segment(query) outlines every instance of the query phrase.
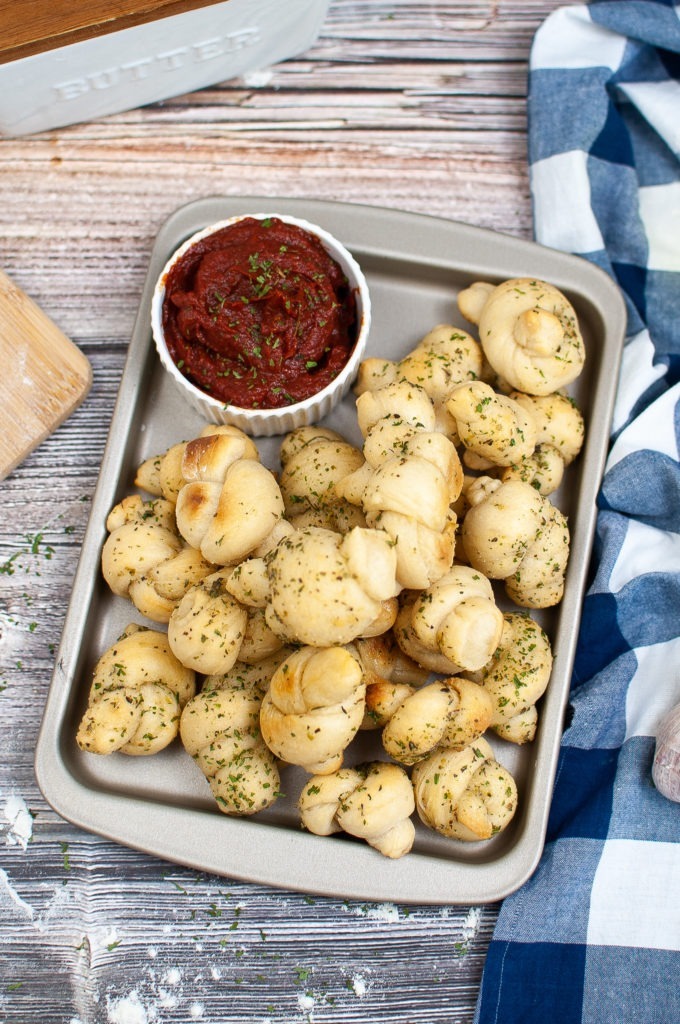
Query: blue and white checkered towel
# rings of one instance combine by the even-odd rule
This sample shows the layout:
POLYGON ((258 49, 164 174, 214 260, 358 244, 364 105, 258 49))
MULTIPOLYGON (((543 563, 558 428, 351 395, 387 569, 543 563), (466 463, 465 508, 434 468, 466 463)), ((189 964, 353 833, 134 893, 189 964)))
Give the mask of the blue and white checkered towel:
POLYGON ((563 739, 544 855, 534 877, 503 903, 486 963, 476 1015, 477 1024, 641 1024, 680 1023, 680 805, 661 796, 652 783, 651 768, 658 721, 680 698, 680 10, 671 0, 595 0, 589 5, 566 6, 553 13, 536 33, 530 61, 529 151, 536 238, 543 244, 583 256, 603 267, 617 280, 627 299, 629 322, 611 449, 600 494, 592 580, 586 597, 571 694, 573 717, 563 739))

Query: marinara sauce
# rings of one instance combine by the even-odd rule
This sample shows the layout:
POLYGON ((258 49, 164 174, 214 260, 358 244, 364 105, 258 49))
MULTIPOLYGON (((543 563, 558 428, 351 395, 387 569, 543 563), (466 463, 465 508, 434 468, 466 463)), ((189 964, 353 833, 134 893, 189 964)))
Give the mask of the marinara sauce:
POLYGON ((350 356, 358 332, 355 296, 340 265, 328 254, 319 239, 301 227, 273 217, 262 219, 246 217, 197 241, 170 268, 165 283, 162 323, 169 354, 182 374, 202 391, 226 404, 253 409, 278 408, 293 404, 321 391, 338 375, 350 356))

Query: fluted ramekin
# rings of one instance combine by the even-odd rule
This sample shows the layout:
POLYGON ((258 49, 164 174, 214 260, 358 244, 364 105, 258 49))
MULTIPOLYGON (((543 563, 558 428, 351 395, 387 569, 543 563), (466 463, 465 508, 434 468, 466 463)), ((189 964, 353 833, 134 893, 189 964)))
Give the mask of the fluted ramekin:
POLYGON ((366 279, 358 263, 345 246, 324 229, 303 219, 272 212, 239 215, 211 225, 192 235, 171 256, 161 272, 152 297, 151 324, 154 341, 162 365, 186 399, 208 422, 232 424, 252 436, 272 436, 286 433, 298 427, 315 423, 330 413, 349 391, 365 353, 371 322, 371 301, 366 279), (168 275, 173 267, 194 245, 212 234, 248 218, 261 220, 274 218, 302 229, 318 239, 326 251, 340 266, 354 295, 356 307, 356 340, 346 363, 336 377, 325 387, 301 401, 284 407, 251 409, 225 403, 201 390, 183 375, 169 352, 163 327, 163 309, 168 275))

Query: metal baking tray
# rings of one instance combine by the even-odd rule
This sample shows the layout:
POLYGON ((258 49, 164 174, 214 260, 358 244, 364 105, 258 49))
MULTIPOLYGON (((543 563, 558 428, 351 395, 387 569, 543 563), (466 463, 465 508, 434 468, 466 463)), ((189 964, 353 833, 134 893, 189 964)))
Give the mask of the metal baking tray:
MULTIPOLYGON (((163 226, 154 245, 95 494, 37 746, 34 769, 43 795, 58 814, 81 828, 164 859, 218 875, 310 893, 354 899, 427 904, 473 904, 498 901, 522 885, 536 869, 543 848, 595 524, 595 502, 606 456, 625 325, 625 308, 618 289, 606 274, 584 260, 506 235, 434 217, 360 205, 298 199, 246 196, 205 198, 178 209, 163 226), (506 831, 487 842, 470 844, 444 838, 418 824, 413 852, 394 862, 349 836, 317 837, 302 830, 294 804, 305 776, 297 769, 285 768, 282 774, 283 799, 255 818, 233 819, 219 812, 203 775, 178 742, 154 757, 98 756, 81 752, 74 741, 96 660, 130 621, 145 622, 128 601, 112 596, 102 579, 99 566, 107 513, 118 500, 132 492, 136 467, 146 458, 196 434, 205 424, 181 399, 157 359, 150 332, 150 301, 155 281, 169 255, 188 236, 211 223, 236 214, 261 212, 300 215, 334 233, 355 255, 368 277, 374 317, 367 353, 395 359, 407 353, 431 327, 446 321, 468 328, 456 310, 456 293, 469 282, 528 275, 546 279, 565 291, 577 310, 586 345, 586 369, 570 391, 586 417, 587 437, 583 452, 567 473, 567 486, 552 499, 570 516, 572 547, 564 598, 558 609, 533 614, 550 635, 555 658, 551 681, 540 705, 540 723, 535 741, 523 748, 492 738, 497 757, 516 776, 520 797, 518 812, 506 831)), ((360 444, 351 394, 326 422, 360 444)), ((349 752, 347 764, 380 754, 378 733, 363 733, 349 752)), ((276 468, 279 439, 260 440, 263 462, 276 468)))

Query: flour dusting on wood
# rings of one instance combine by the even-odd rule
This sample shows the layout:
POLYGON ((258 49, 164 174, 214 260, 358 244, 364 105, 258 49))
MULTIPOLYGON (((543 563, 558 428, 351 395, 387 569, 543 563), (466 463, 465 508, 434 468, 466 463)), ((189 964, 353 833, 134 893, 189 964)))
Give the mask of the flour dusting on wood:
POLYGON ((31 921, 34 917, 34 908, 21 897, 12 884, 6 872, 0 867, 0 907, 4 903, 10 903, 17 907, 21 912, 22 916, 26 917, 31 921))
POLYGON ((398 907, 392 903, 385 902, 377 904, 363 904, 359 905, 349 904, 344 904, 343 909, 352 915, 377 921, 388 923, 394 923, 400 921, 400 912, 398 907))
POLYGON ((152 1011, 152 1015, 147 1014, 147 1010, 140 1000, 137 992, 133 990, 130 994, 124 997, 108 1002, 107 1007, 108 1021, 112 1024, 150 1024, 157 1019, 156 1013, 152 1011))
POLYGON ((33 817, 23 798, 17 794, 10 794, 4 802, 3 813, 8 826, 5 832, 6 842, 11 845, 18 845, 25 850, 32 839, 33 823, 33 817))

